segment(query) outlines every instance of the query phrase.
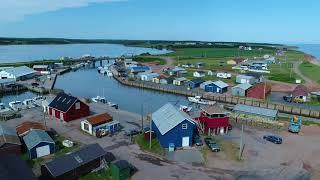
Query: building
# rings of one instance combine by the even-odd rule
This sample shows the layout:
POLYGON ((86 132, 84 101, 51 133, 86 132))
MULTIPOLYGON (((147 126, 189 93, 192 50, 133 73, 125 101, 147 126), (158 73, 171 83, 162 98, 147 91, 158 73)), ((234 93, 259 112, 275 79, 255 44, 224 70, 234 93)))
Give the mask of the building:
POLYGON ((125 68, 129 69, 129 68, 133 67, 137 67, 138 66, 138 62, 134 61, 131 59, 126 59, 125 58, 124 63, 125 68))
POLYGON ((29 79, 33 78, 36 74, 36 71, 26 66, 19 66, 21 67, 17 67, 5 69, 1 71, 0 72, 0 79, 15 79, 16 81, 29 79))
POLYGON ((192 146, 192 142, 195 129, 196 125, 192 118, 188 115, 185 112, 181 111, 171 104, 167 103, 155 112, 152 115, 152 129, 155 133, 160 143, 163 148, 168 148, 169 146, 180 147, 187 147, 192 146))
POLYGON ((110 160, 106 158, 107 152, 98 144, 91 144, 75 152, 56 158, 51 161, 46 163, 41 166, 41 173, 43 178, 49 180, 76 180, 81 176, 85 175, 89 173, 93 170, 97 168, 102 164, 105 164, 106 162, 110 162, 110 160))
POLYGON ((225 83, 224 82, 219 80, 205 86, 205 91, 207 92, 220 93, 224 93, 228 91, 228 89, 229 85, 225 83))
POLYGON ((160 79, 159 83, 162 84, 173 84, 173 82, 174 78, 172 77, 167 77, 169 78, 160 79))
POLYGON ((59 120, 67 122, 84 117, 89 116, 90 114, 89 106, 77 98, 62 92, 57 95, 52 102, 48 105, 49 109, 49 115, 51 118, 55 118, 59 120))
POLYGON ((307 100, 307 98, 309 94, 307 87, 303 85, 298 85, 292 92, 292 94, 291 94, 293 98, 297 98, 303 100, 305 103, 307 100))
POLYGON ((130 179, 131 176, 135 173, 136 169, 130 163, 125 160, 119 160, 111 164, 111 172, 113 180, 126 180, 130 179))
POLYGON ((6 155, 11 154, 20 155, 21 153, 21 143, 19 137, 18 137, 14 128, 1 124, 0 125, 0 155, 6 155))
POLYGON ((104 114, 100 114, 93 116, 90 117, 85 120, 81 121, 81 129, 89 134, 94 136, 98 136, 102 133, 113 133, 119 130, 120 128, 120 124, 118 121, 114 121, 111 115, 107 113, 102 113, 104 114))
POLYGON ((203 131, 209 135, 216 134, 222 134, 227 133, 229 124, 229 118, 225 110, 219 106, 215 105, 216 106, 201 106, 201 112, 199 117, 195 119, 199 122, 199 124, 200 126, 203 131))
POLYGON ((208 76, 213 76, 215 73, 213 71, 209 70, 207 73, 208 76))
POLYGON ((177 78, 173 80, 173 84, 178 86, 183 85, 184 85, 184 83, 188 80, 186 78, 182 77, 181 78, 177 78))
POLYGON ((19 156, 15 155, 2 155, 4 156, 0 156, 0 179, 3 180, 37 180, 36 176, 34 174, 31 169, 28 165, 26 161, 22 160, 19 156))
POLYGON ((11 85, 16 83, 14 82, 16 82, 14 78, 8 78, 6 79, 0 79, 0 87, 2 87, 2 88, 7 85, 11 85))
POLYGON ((43 124, 38 122, 26 121, 16 126, 16 131, 18 135, 19 136, 21 137, 26 135, 27 134, 32 130, 37 129, 41 130, 45 130, 45 128, 43 124))
POLYGON ((201 82, 200 87, 201 89, 205 89, 205 86, 209 84, 213 83, 213 81, 206 81, 202 83, 201 82))
POLYGON ((265 108, 258 107, 245 105, 243 104, 236 104, 238 105, 234 106, 233 110, 235 113, 242 114, 257 116, 272 120, 277 120, 278 114, 278 110, 269 109, 265 108))
POLYGON ((256 79, 256 83, 259 83, 264 82, 264 78, 263 74, 259 73, 257 73, 250 72, 246 73, 247 76, 251 76, 255 78, 256 79))
POLYGON ((231 65, 235 65, 239 64, 245 60, 244 58, 235 58, 230 60, 229 61, 228 59, 227 64, 231 65))
POLYGON ((150 67, 146 66, 133 66, 135 67, 131 67, 129 68, 130 72, 130 73, 134 73, 135 74, 144 72, 149 73, 153 72, 152 71, 152 69, 150 67))
POLYGON ((206 73, 204 72, 206 71, 195 71, 194 73, 193 71, 193 76, 196 77, 204 77, 206 73))
POLYGON ((40 72, 43 71, 48 71, 49 70, 48 65, 34 65, 33 68, 33 70, 40 72))
POLYGON ((247 93, 248 89, 252 87, 252 85, 247 83, 243 84, 240 84, 233 87, 232 88, 232 95, 235 96, 239 96, 243 97, 247 96, 247 93))
POLYGON ((153 78, 159 77, 159 74, 157 73, 145 73, 147 74, 142 74, 140 77, 142 81, 152 81, 153 78))
POLYGON ((243 84, 255 84, 257 82, 255 78, 256 77, 245 75, 237 75, 236 78, 236 83, 243 84))
POLYGON ((265 83, 259 83, 257 84, 256 84, 251 87, 247 90, 247 97, 255 98, 256 99, 265 99, 267 96, 271 91, 271 86, 270 86, 265 83))
POLYGON ((53 154, 55 151, 55 143, 54 141, 44 130, 34 129, 24 136, 23 139, 25 145, 27 149, 28 154, 30 159, 33 159, 49 155, 49 154, 53 154))
POLYGON ((201 84, 205 81, 201 78, 195 78, 195 79, 187 81, 186 84, 187 87, 191 89, 195 88, 200 87, 200 83, 201 84))
POLYGON ((224 72, 219 72, 215 75, 219 78, 228 79, 230 79, 232 75, 230 73, 224 72))
POLYGON ((178 76, 182 73, 186 72, 186 69, 185 68, 177 67, 172 68, 174 69, 170 69, 166 72, 171 76, 178 76))

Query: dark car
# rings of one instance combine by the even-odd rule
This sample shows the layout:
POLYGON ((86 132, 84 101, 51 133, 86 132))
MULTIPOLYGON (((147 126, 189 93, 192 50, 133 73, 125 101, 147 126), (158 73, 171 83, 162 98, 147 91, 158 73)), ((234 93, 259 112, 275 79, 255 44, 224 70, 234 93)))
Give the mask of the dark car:
POLYGON ((293 100, 292 96, 283 96, 283 100, 287 102, 292 102, 293 100))
POLYGON ((263 140, 264 139, 268 141, 272 142, 276 144, 282 144, 282 140, 283 141, 281 137, 274 135, 267 135, 263 136, 263 140))
POLYGON ((136 135, 140 133, 140 131, 136 130, 129 130, 125 132, 126 137, 127 136, 131 136, 136 135))
POLYGON ((194 144, 197 146, 202 146, 203 144, 202 140, 200 136, 195 136, 193 140, 194 144))
POLYGON ((213 138, 205 138, 205 140, 204 138, 205 142, 212 152, 219 152, 220 150, 220 146, 215 142, 213 138))

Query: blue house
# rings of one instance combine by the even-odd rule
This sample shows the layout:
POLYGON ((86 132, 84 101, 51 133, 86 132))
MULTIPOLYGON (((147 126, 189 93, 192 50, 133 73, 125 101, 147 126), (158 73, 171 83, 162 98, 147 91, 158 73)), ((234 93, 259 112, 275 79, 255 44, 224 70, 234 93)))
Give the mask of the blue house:
POLYGON ((155 112, 152 115, 152 129, 155 133, 160 143, 163 148, 168 148, 169 144, 173 144, 175 148, 176 147, 187 147, 192 146, 192 142, 195 129, 196 129, 196 125, 192 118, 188 115, 185 112, 181 111, 171 104, 167 103, 155 112))
POLYGON ((228 88, 229 85, 225 83, 224 82, 219 80, 220 81, 216 81, 210 84, 207 84, 205 87, 205 91, 208 92, 219 93, 223 93, 227 92, 228 88))
POLYGON ((204 81, 205 82, 202 78, 196 78, 192 80, 186 82, 186 86, 192 89, 195 88, 200 87, 200 83, 201 85, 204 81))
POLYGON ((23 138, 25 145, 26 145, 28 154, 30 159, 33 159, 45 156, 51 154, 55 152, 55 143, 49 135, 43 130, 34 129, 25 136, 23 138))

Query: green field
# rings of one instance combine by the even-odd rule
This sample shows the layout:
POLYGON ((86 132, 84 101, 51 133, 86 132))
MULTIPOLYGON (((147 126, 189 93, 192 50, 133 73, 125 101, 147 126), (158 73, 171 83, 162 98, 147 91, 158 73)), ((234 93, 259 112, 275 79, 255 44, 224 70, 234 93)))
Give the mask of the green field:
POLYGON ((292 63, 282 63, 281 65, 279 64, 274 64, 270 66, 270 69, 271 73, 267 75, 268 79, 276 81, 291 83, 295 83, 296 78, 297 79, 301 79, 302 81, 301 77, 300 77, 295 73, 294 72, 292 68, 292 63))
POLYGON ((165 151, 164 150, 161 146, 159 142, 156 138, 152 139, 151 144, 151 150, 149 147, 149 141, 144 139, 144 135, 142 134, 140 134, 134 137, 135 142, 139 145, 142 150, 157 154, 162 155, 164 155, 165 151))
POLYGON ((151 62, 156 63, 160 65, 163 65, 167 62, 166 61, 160 58, 152 56, 136 56, 132 59, 135 61, 142 63, 147 63, 151 62))
POLYGON ((316 82, 320 83, 320 66, 313 64, 307 61, 304 61, 299 67, 300 70, 303 74, 316 82))

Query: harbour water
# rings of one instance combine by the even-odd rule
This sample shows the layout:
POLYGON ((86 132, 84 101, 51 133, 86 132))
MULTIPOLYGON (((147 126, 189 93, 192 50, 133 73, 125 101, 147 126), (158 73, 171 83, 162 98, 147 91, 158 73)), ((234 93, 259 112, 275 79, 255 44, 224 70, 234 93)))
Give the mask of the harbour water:
POLYGON ((308 54, 310 54, 314 56, 320 61, 320 44, 300 44, 295 46, 299 47, 299 51, 300 50, 308 54))

